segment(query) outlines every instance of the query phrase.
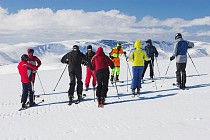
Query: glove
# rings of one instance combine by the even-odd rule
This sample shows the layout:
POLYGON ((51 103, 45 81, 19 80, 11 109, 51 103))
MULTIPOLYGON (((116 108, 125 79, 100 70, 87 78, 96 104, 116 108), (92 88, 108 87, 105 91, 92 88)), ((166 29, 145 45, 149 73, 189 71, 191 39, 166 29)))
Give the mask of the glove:
POLYGON ((170 62, 171 61, 175 59, 175 56, 171 56, 170 58, 170 62))
POLYGON ((129 59, 127 56, 126 59, 127 63, 129 59))
POLYGON ((125 54, 123 55, 126 55, 126 51, 122 52, 125 54))
POLYGON ((114 57, 112 56, 109 57, 112 59, 114 59, 114 57))

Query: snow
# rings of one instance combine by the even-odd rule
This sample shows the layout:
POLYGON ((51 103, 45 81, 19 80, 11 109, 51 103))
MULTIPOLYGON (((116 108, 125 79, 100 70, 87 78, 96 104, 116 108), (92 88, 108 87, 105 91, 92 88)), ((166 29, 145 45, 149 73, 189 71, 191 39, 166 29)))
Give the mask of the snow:
MULTIPOLYGON (((12 140, 58 140, 75 139, 80 140, 84 139, 99 140, 105 140, 109 139, 122 140, 140 139, 149 140, 166 140, 170 139, 179 140, 196 140, 200 139, 205 140, 210 140, 210 93, 210 66, 205 63, 210 61, 208 56, 202 57, 197 56, 192 58, 200 75, 198 75, 190 59, 188 57, 187 72, 187 86, 190 90, 179 90, 171 84, 175 82, 175 61, 172 61, 162 87, 161 86, 167 68, 169 64, 169 58, 166 59, 158 58, 158 65, 160 69, 160 77, 155 62, 155 71, 157 91, 155 87, 155 83, 148 80, 142 85, 141 96, 133 98, 131 96, 130 89, 127 90, 127 65, 124 57, 120 57, 122 65, 121 70, 120 80, 125 81, 124 83, 118 83, 117 86, 119 91, 120 99, 117 98, 116 89, 110 83, 108 94, 104 108, 98 108, 96 103, 93 99, 93 91, 84 91, 87 95, 84 101, 77 105, 68 106, 68 101, 67 92, 69 84, 69 77, 66 70, 55 92, 53 90, 58 80, 66 65, 60 63, 61 53, 55 49, 49 53, 49 46, 37 47, 40 53, 43 63, 38 72, 46 94, 35 100, 38 104, 42 99, 46 100, 38 106, 19 112, 21 89, 20 77, 17 70, 17 63, 0 66, 0 83, 1 87, 0 91, 0 133, 1 139, 12 140)), ((44 94, 37 76, 35 86, 35 94, 44 94)), ((207 42, 206 46, 197 45, 195 49, 209 50, 207 42)), ((83 67, 83 82, 85 78, 85 67, 83 67)), ((60 46, 66 52, 69 47, 60 46)), ((129 74, 128 79, 129 89, 131 80, 129 74)), ((145 75, 146 80, 149 75, 149 69, 145 75)), ((22 50, 18 48, 17 54, 21 54, 22 50)), ((8 49, 8 52, 13 52, 13 49, 8 49)), ((33 47, 35 48, 41 44, 37 44, 33 47)), ((75 99, 77 98, 75 92, 75 99)), ((68 41, 66 44, 70 44, 68 41)))

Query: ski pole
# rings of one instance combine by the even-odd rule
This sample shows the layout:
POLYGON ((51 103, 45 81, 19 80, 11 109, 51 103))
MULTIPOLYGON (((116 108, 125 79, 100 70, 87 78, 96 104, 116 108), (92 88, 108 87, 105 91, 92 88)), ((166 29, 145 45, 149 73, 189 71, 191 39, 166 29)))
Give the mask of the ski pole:
POLYGON ((160 79, 161 79, 160 74, 158 63, 157 58, 155 56, 157 66, 160 79))
POLYGON ((94 103, 95 101, 95 89, 93 87, 94 99, 94 103))
POLYGON ((194 63, 189 53, 187 51, 189 58, 190 58, 193 65, 198 75, 199 76, 200 76, 194 63))
POLYGON ((37 71, 37 75, 41 85, 42 89, 44 93, 45 96, 45 91, 42 84, 40 77, 37 71))
POLYGON ((64 69, 56 85, 53 91, 55 91, 56 88, 62 77, 68 65, 69 64, 67 64, 64 69))
MULTIPOLYGON (((128 64, 127 64, 127 92, 128 92, 128 64)), ((128 63, 128 62, 127 62, 128 63)))
POLYGON ((170 61, 167 69, 163 80, 161 86, 162 88, 165 78, 166 80, 166 76, 170 66, 171 62, 172 61, 170 61))
POLYGON ((157 86, 155 78, 154 69, 154 64, 151 59, 151 63, 153 72, 154 80, 156 89, 157 91, 157 86))
POLYGON ((118 99, 120 99, 119 96, 118 90, 116 82, 116 79, 115 82, 114 81, 117 93, 118 99))

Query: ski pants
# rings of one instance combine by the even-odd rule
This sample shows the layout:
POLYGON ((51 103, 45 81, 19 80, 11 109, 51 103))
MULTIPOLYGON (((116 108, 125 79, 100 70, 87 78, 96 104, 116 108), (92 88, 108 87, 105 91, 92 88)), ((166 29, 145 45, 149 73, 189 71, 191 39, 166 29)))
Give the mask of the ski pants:
POLYGON ((109 73, 107 72, 101 72, 96 74, 97 78, 97 87, 96 94, 97 98, 101 98, 105 97, 105 98, 107 97, 108 87, 109 77, 109 73))
POLYGON ((131 89, 135 89, 134 90, 137 88, 141 88, 141 79, 144 67, 145 66, 133 66, 132 68, 133 76, 131 85, 131 89))
POLYGON ((25 104, 27 100, 28 96, 29 93, 29 102, 31 105, 34 101, 34 93, 32 87, 32 83, 30 82, 28 83, 22 83, 22 94, 21 103, 25 104))
POLYGON ((154 74, 154 69, 153 71, 154 67, 154 60, 149 60, 151 61, 144 61, 144 69, 142 75, 142 80, 143 78, 145 73, 148 66, 149 64, 150 70, 150 78, 153 78, 154 74))
POLYGON ((120 73, 120 66, 116 66, 112 69, 111 76, 114 76, 116 72, 116 76, 117 74, 119 77, 120 73))
POLYGON ((78 71, 80 72, 69 72, 70 80, 70 86, 68 92, 68 97, 71 98, 69 97, 73 98, 74 96, 74 92, 76 84, 76 79, 77 81, 77 86, 76 91, 77 89, 77 94, 78 98, 81 98, 82 96, 83 87, 82 76, 82 71, 78 71))
POLYGON ((177 83, 178 84, 185 86, 186 82, 186 69, 185 71, 186 67, 186 63, 176 63, 176 67, 177 69, 176 73, 177 83))
POLYGON ((93 78, 92 81, 92 85, 95 86, 96 84, 96 76, 95 71, 91 71, 89 67, 86 67, 86 74, 85 85, 86 87, 89 86, 90 81, 91 77, 93 78))

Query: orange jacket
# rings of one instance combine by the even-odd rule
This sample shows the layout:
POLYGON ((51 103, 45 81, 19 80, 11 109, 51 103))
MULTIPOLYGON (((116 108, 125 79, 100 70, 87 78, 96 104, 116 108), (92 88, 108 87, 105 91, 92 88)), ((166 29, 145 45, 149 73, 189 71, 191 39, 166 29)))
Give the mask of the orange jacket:
POLYGON ((113 59, 112 60, 115 66, 116 68, 116 66, 120 66, 120 57, 119 59, 120 54, 123 54, 123 49, 121 48, 118 50, 116 46, 115 49, 114 47, 110 53, 110 55, 111 55, 113 59))

